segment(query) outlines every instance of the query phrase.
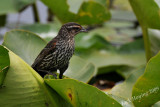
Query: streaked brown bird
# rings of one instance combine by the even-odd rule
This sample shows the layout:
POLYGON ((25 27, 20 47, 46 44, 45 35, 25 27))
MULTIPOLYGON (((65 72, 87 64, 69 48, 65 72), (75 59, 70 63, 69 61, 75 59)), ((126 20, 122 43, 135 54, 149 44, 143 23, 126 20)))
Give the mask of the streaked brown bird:
POLYGON ((74 39, 75 35, 81 32, 87 32, 87 30, 80 25, 76 23, 72 22, 65 24, 64 24, 61 28, 57 36, 50 41, 44 48, 37 57, 32 65, 32 68, 36 71, 43 77, 47 74, 49 74, 53 75, 56 79, 57 75, 51 72, 56 72, 58 69, 60 72, 59 78, 62 79, 63 73, 67 70, 69 63, 69 61, 73 54, 74 53, 75 43, 74 39))

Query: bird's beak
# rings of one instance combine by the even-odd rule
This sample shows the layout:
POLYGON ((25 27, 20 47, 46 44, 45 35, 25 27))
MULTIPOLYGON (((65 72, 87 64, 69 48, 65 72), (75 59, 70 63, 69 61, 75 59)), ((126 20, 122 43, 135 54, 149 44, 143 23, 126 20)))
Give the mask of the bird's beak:
POLYGON ((88 32, 88 30, 82 27, 83 28, 79 31, 82 32, 88 32))

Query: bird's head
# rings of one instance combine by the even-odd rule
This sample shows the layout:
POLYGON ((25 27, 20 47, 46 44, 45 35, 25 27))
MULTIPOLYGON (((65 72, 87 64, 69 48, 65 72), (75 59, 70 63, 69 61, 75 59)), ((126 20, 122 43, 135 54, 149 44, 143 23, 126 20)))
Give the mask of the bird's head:
POLYGON ((65 24, 61 27, 64 27, 70 35, 74 36, 79 33, 82 32, 86 32, 88 31, 79 24, 72 22, 70 22, 65 24))

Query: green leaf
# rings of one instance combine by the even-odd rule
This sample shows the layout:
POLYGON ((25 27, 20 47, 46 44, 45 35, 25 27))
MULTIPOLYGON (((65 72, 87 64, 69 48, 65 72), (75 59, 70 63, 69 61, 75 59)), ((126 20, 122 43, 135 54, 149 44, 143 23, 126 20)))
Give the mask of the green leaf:
POLYGON ((112 20, 117 20, 115 21, 123 20, 124 22, 127 21, 131 21, 132 22, 137 21, 136 17, 132 11, 124 11, 119 9, 117 10, 111 10, 112 20))
MULTIPOLYGON (((93 30, 92 29, 89 33, 85 34, 91 36, 90 38, 92 38, 92 36, 95 37, 93 36, 98 35, 104 38, 106 39, 104 40, 111 42, 109 43, 118 44, 122 44, 130 42, 134 39, 131 37, 135 36, 131 34, 134 34, 131 32, 131 30, 129 34, 125 32, 124 33, 122 29, 124 29, 124 28, 128 30, 127 28, 130 26, 130 27, 134 25, 131 23, 122 23, 124 24, 120 23, 116 23, 112 22, 108 23, 108 22, 104 24, 104 27, 97 28, 93 30), (117 31, 117 30, 114 29, 121 29, 117 31)), ((136 32, 137 34, 137 30, 133 30, 136 32)))
POLYGON ((44 24, 37 23, 35 24, 29 24, 20 26, 19 29, 21 29, 25 30, 30 31, 37 34, 38 35, 43 38, 50 37, 51 39, 50 40, 57 35, 59 30, 62 25, 58 20, 57 18, 54 18, 54 23, 44 24))
POLYGON ((69 67, 66 72, 65 75, 71 78, 84 82, 89 82, 89 81, 95 74, 97 70, 96 70, 95 66, 91 63, 88 62, 77 56, 73 56, 71 59, 69 67))
POLYGON ((114 0, 113 6, 115 9, 120 10, 127 10, 131 11, 132 10, 128 0, 116 0, 115 2, 114 0))
POLYGON ((151 107, 160 107, 160 101, 156 102, 158 103, 156 103, 151 107))
POLYGON ((4 14, 17 12, 24 8, 26 6, 35 2, 37 0, 15 0, 17 1, 9 0, 1 0, 0 7, 0 15, 4 15, 4 14))
POLYGON ((67 101, 73 106, 76 107, 94 107, 107 107, 105 106, 113 107, 111 106, 117 107, 121 106, 120 104, 110 97, 101 91, 94 87, 83 83, 75 80, 69 79, 58 80, 52 79, 45 79, 45 82, 51 87, 55 90, 67 101))
POLYGON ((122 67, 117 69, 116 72, 121 75, 124 79, 127 79, 130 74, 131 74, 133 70, 137 69, 137 67, 126 66, 122 66, 122 67))
POLYGON ((6 33, 4 37, 4 40, 3 45, 5 46, 9 49, 15 53, 19 56, 30 65, 34 62, 34 60, 40 52, 41 51, 44 46, 45 48, 46 43, 47 42, 43 40, 43 39, 36 35, 30 32, 22 30, 13 30, 11 31, 6 33))
POLYGON ((160 30, 150 29, 149 30, 149 37, 151 44, 151 48, 152 54, 153 56, 157 54, 159 52, 160 48, 160 30))
POLYGON ((122 53, 133 53, 144 52, 144 44, 143 39, 138 39, 132 42, 128 43, 127 43, 123 45, 119 48, 119 52, 122 53), (136 50, 136 51, 135 52, 135 50, 136 50))
POLYGON ((156 29, 160 29, 160 4, 159 0, 145 0, 145 2, 141 0, 129 0, 134 12, 135 12, 136 15, 140 23, 144 26, 150 28, 156 29))
POLYGON ((93 1, 83 1, 83 2, 78 0, 70 2, 72 1, 70 0, 41 0, 42 2, 48 6, 59 19, 60 21, 64 23, 71 22, 77 22, 81 24, 98 24, 103 22, 110 19, 110 14, 107 9, 102 5, 97 2, 93 1), (59 8, 59 7, 63 7, 64 8, 59 8), (77 3, 78 1, 78 5, 77 3), (82 5, 79 5, 80 4, 82 5))
POLYGON ((1 86, 2 85, 7 73, 8 69, 10 65, 9 55, 8 54, 8 50, 4 48, 4 47, 0 45, 0 88, 1 86))
POLYGON ((108 72, 117 70, 117 67, 126 66, 137 67, 141 65, 144 65, 145 63, 145 59, 144 52, 138 52, 130 53, 124 52, 122 53, 110 51, 105 49, 100 49, 102 50, 97 51, 99 50, 91 50, 88 52, 83 52, 83 54, 80 54, 81 57, 85 59, 86 59, 94 64, 99 70, 99 72, 97 73, 102 74, 108 72))
MULTIPOLYGON (((6 34, 4 38, 4 42, 3 45, 4 45, 15 53, 19 56, 30 65, 34 62, 34 60, 40 52, 45 46, 47 43, 47 42, 43 40, 43 39, 36 35, 30 32, 21 30, 14 30, 7 33, 6 34)), ((68 77, 76 79, 84 82, 88 82, 92 77, 95 74, 96 70, 95 66, 92 64, 78 57, 73 57, 72 59, 71 57, 70 65, 66 74, 68 77)))
POLYGON ((105 93, 117 101, 124 107, 134 107, 134 106, 131 101, 129 101, 121 97, 116 96, 111 94, 105 93))
POLYGON ((159 101, 160 99, 160 81, 159 77, 160 73, 160 65, 159 67, 160 61, 160 53, 158 53, 158 54, 150 59, 146 67, 144 74, 140 77, 136 83, 133 88, 132 95, 132 99, 135 106, 146 107, 146 106, 150 106, 159 101))
POLYGON ((108 33, 105 32, 106 29, 106 28, 103 29, 97 29, 87 34, 83 34, 79 35, 76 36, 76 54, 85 59, 91 62, 97 67, 99 72, 97 73, 101 74, 113 71, 115 71, 120 68, 125 66, 133 68, 135 68, 145 64, 145 60, 144 49, 143 40, 141 39, 133 41, 134 42, 127 43, 121 46, 118 49, 106 40, 105 37, 107 37, 108 33), (98 30, 102 31, 100 32, 98 32, 98 30), (104 31, 105 33, 103 34, 104 31))
POLYGON ((0 106, 4 107, 10 107, 14 106, 19 107, 17 106, 38 107, 56 107, 63 106, 68 107, 69 103, 68 105, 56 92, 46 85, 41 77, 27 64, 20 58, 16 55, 13 52, 9 51, 10 61, 10 67, 7 74, 3 84, 3 86, 4 87, 0 88, 0 95, 1 97, 0 102, 0 106), (60 103, 61 100, 64 103, 60 103))
POLYGON ((123 98, 129 101, 130 103, 132 99, 131 100, 132 93, 132 89, 137 80, 144 72, 144 67, 141 67, 133 71, 132 72, 126 80, 122 83, 118 85, 115 86, 115 88, 114 86, 110 92, 112 94, 116 96, 122 97, 123 98))

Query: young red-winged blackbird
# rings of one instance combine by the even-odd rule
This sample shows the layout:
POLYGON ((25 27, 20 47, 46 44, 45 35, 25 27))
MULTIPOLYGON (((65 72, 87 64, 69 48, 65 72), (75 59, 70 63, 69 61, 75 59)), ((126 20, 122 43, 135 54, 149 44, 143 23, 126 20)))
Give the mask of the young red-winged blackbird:
POLYGON ((87 32, 87 30, 80 25, 76 23, 72 22, 65 24, 61 27, 61 28, 57 36, 50 41, 40 53, 37 57, 32 65, 32 68, 36 71, 43 77, 47 74, 50 74, 55 76, 56 77, 57 77, 56 74, 51 73, 59 70, 60 72, 59 78, 62 79, 63 74, 66 70, 68 67, 70 58, 71 58, 74 52, 74 46, 75 48, 74 41, 74 36, 79 33, 82 32, 87 32))

